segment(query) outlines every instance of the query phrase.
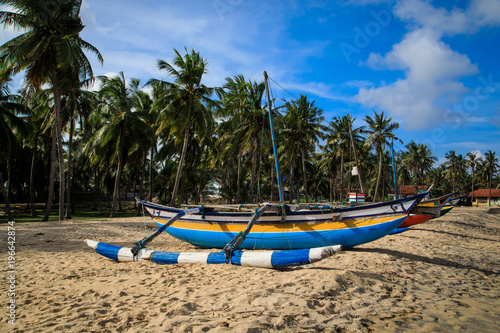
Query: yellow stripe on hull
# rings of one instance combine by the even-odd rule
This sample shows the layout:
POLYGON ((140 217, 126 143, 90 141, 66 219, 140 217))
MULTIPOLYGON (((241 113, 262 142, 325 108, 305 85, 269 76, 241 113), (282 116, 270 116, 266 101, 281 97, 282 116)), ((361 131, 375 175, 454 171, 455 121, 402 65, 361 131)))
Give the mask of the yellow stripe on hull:
MULTIPOLYGON (((405 213, 400 215, 392 215, 385 217, 371 217, 351 219, 347 219, 343 221, 303 222, 277 223, 261 223, 257 222, 252 228, 252 233, 281 232, 318 231, 339 230, 349 228, 364 227, 392 221, 407 216, 405 213)), ((238 223, 239 224, 224 222, 201 222, 194 220, 187 220, 183 219, 173 223, 171 227, 189 230, 224 232, 232 232, 236 233, 244 231, 246 224, 238 223)), ((155 222, 161 225, 165 224, 165 219, 156 217, 152 217, 155 222)))

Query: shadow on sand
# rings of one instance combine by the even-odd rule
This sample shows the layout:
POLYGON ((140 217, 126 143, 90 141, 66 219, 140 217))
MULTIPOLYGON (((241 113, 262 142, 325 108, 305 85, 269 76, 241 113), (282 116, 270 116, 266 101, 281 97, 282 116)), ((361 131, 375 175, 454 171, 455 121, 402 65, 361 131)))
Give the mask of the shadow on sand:
POLYGON ((414 261, 419 261, 425 263, 444 266, 449 267, 453 267, 461 269, 468 269, 477 271, 483 273, 487 275, 500 275, 500 272, 488 269, 484 269, 480 268, 470 265, 466 265, 445 259, 437 257, 432 257, 432 258, 424 256, 403 252, 394 250, 379 248, 372 248, 366 249, 358 248, 354 248, 347 251, 360 252, 367 252, 376 253, 387 254, 391 256, 408 259, 414 261))

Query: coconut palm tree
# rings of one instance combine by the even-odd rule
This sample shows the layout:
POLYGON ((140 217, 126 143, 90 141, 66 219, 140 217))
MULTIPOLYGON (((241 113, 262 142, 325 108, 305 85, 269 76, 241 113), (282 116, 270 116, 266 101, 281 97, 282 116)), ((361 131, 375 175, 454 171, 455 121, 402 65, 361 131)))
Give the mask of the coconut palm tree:
POLYGON ((95 149, 99 146, 104 147, 111 158, 104 163, 117 163, 113 194, 113 199, 110 217, 114 217, 119 194, 121 174, 129 158, 132 154, 146 150, 150 147, 153 133, 151 127, 141 119, 143 111, 133 111, 133 88, 127 86, 123 72, 120 72, 118 76, 110 78, 106 77, 101 78, 102 85, 98 95, 101 101, 101 112, 108 115, 109 119, 92 137, 86 147, 87 151, 95 149))
POLYGON ((471 180, 472 184, 471 201, 472 205, 474 201, 474 179, 475 173, 474 175, 476 165, 478 164, 481 159, 477 155, 479 154, 476 152, 468 152, 466 156, 468 160, 468 165, 471 169, 471 180))
POLYGON ((224 91, 221 109, 214 115, 222 120, 217 130, 219 135, 219 140, 218 145, 221 152, 219 161, 222 163, 227 160, 237 147, 237 165, 236 188, 236 202, 241 202, 241 187, 242 161, 245 150, 249 150, 249 141, 245 142, 242 137, 244 132, 249 132, 249 125, 251 128, 251 122, 250 111, 251 107, 250 102, 250 83, 245 80, 244 76, 240 74, 233 77, 227 77, 225 85, 223 87, 224 91))
MULTIPOLYGON (((86 121, 92 111, 92 101, 95 97, 95 93, 87 89, 92 86, 94 82, 94 78, 86 79, 80 83, 77 75, 74 79, 69 73, 66 77, 67 81, 63 88, 64 94, 61 99, 62 124, 68 124, 68 129, 69 139, 67 145, 67 166, 66 203, 66 218, 71 219, 71 188, 72 166, 73 162, 72 157, 73 142, 77 120, 80 124, 80 129, 84 129, 83 125, 86 121)), ((78 73, 73 72, 73 76, 78 73)))
MULTIPOLYGON (((59 162, 59 220, 64 219, 64 162, 60 110, 61 90, 62 78, 65 74, 65 69, 69 67, 77 68, 80 78, 90 77, 93 75, 90 63, 83 50, 89 51, 97 56, 98 60, 102 63, 102 57, 96 48, 80 38, 79 33, 83 30, 84 26, 79 16, 82 0, 29 1, 12 0, 2 0, 1 4, 14 8, 14 12, 0 12, 0 24, 23 30, 25 32, 0 46, 0 62, 2 66, 0 73, 0 81, 11 75, 25 71, 25 80, 36 87, 46 83, 51 83, 54 99, 54 127, 53 136, 55 140, 54 149, 57 143, 59 162)), ((53 190, 55 178, 51 176, 48 204, 44 220, 48 219, 52 201, 51 193, 53 190)), ((51 160, 51 175, 55 173, 55 159, 51 160)), ((55 157, 55 148, 53 153, 55 157)))
POLYGON ((498 170, 496 169, 500 167, 498 164, 498 159, 496 156, 496 152, 492 152, 491 150, 487 150, 485 154, 485 161, 489 172, 489 176, 488 187, 489 191, 488 202, 489 206, 491 206, 491 195, 492 181, 493 175, 498 170))
MULTIPOLYGON (((26 136, 29 129, 26 123, 21 118, 17 117, 17 114, 22 113, 26 113, 27 109, 22 104, 18 102, 19 96, 11 94, 8 86, 9 80, 5 81, 0 81, 0 165, 6 162, 7 170, 9 166, 9 161, 16 153, 19 148, 19 144, 17 135, 26 136)), ((0 170, 0 185, 5 204, 9 221, 12 221, 12 215, 10 207, 9 195, 5 187, 1 169, 0 170)))
MULTIPOLYGON (((214 123, 212 115, 206 107, 207 104, 216 104, 210 97, 217 90, 214 88, 210 88, 201 83, 203 75, 207 73, 207 62, 201 57, 199 53, 192 50, 189 54, 186 48, 186 53, 183 57, 175 48, 174 50, 176 55, 172 64, 160 59, 157 64, 158 69, 165 70, 168 74, 174 78, 174 83, 163 82, 168 88, 164 96, 161 97, 159 103, 163 103, 167 106, 161 111, 157 120, 159 124, 157 134, 167 128, 169 129, 169 135, 175 137, 175 144, 183 143, 170 204, 174 207, 188 147, 191 129, 203 135, 210 135, 214 127, 214 123)), ((154 79, 148 83, 153 84, 159 81, 154 79)))
POLYGON ((333 118, 326 130, 326 139, 327 145, 333 145, 337 147, 337 156, 340 156, 340 167, 339 171, 340 183, 340 201, 344 200, 343 199, 344 191, 344 168, 345 156, 349 150, 350 141, 349 130, 349 124, 351 119, 349 114, 342 117, 336 116, 333 118))
POLYGON ((366 116, 364 121, 368 124, 368 128, 366 131, 369 135, 367 138, 367 145, 374 148, 379 157, 378 173, 374 197, 374 201, 377 201, 379 192, 379 187, 382 176, 383 169, 382 165, 383 161, 384 148, 389 145, 389 141, 392 137, 393 140, 398 140, 402 143, 392 132, 399 128, 399 124, 395 122, 391 122, 392 118, 385 117, 384 112, 378 113, 374 110, 374 117, 366 116))
POLYGON ((453 191, 454 193, 456 189, 455 184, 456 186, 456 178, 458 171, 459 167, 459 163, 461 156, 461 155, 456 156, 456 151, 452 150, 445 154, 445 158, 448 160, 444 164, 449 168, 448 171, 448 176, 451 172, 452 178, 453 191))
POLYGON ((324 127, 321 123, 325 121, 323 114, 323 110, 315 106, 315 101, 309 101, 306 95, 301 95, 298 99, 285 103, 286 112, 284 120, 288 127, 284 131, 285 137, 293 142, 297 147, 297 153, 300 154, 301 159, 304 195, 306 202, 309 202, 307 184, 306 157, 314 152, 315 147, 319 140, 323 135, 323 131, 324 127))
POLYGON ((413 176, 415 179, 417 188, 420 182, 423 186, 425 182, 425 174, 429 172, 432 168, 437 159, 433 154, 426 144, 421 143, 417 143, 412 140, 412 141, 404 147, 408 150, 403 155, 403 165, 407 167, 413 171, 413 176))

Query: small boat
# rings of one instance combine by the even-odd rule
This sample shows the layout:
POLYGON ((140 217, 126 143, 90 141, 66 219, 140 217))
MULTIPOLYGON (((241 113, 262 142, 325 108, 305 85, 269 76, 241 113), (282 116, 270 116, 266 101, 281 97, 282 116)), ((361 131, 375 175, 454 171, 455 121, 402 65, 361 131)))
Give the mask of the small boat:
POLYGON ((408 217, 399 227, 400 228, 408 227, 419 224, 423 223, 433 218, 441 216, 442 207, 448 203, 451 199, 453 197, 453 193, 436 198, 425 200, 425 199, 416 205, 412 212, 408 217))
POLYGON ((440 212, 440 216, 443 216, 452 210, 459 202, 465 198, 467 194, 464 194, 459 196, 453 197, 442 207, 440 212))
MULTIPOLYGON (((346 208, 336 209, 329 206, 322 206, 315 209, 303 209, 296 211, 287 210, 285 216, 278 210, 262 213, 238 248, 243 249, 265 249, 284 250, 301 249, 335 245, 341 245, 345 248, 349 248, 378 239, 388 234, 404 222, 410 212, 427 193, 422 193, 409 198, 383 203, 371 204, 346 208)), ((165 229, 168 234, 199 247, 216 248, 223 248, 247 227, 249 221, 255 213, 247 212, 234 212, 212 211, 208 208, 204 208, 202 212, 183 217, 165 229)), ((148 202, 141 202, 145 210, 160 227, 182 210, 148 202)))

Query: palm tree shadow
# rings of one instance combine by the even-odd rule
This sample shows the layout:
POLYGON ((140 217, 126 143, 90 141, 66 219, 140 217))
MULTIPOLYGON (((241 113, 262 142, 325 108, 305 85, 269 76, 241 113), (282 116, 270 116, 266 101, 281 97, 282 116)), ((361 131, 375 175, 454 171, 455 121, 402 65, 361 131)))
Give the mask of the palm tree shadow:
POLYGON ((374 253, 387 254, 394 257, 404 258, 412 260, 435 265, 439 265, 449 267, 453 267, 461 269, 468 269, 477 271, 483 273, 487 275, 500 275, 500 272, 488 269, 484 269, 476 267, 472 265, 466 265, 445 259, 437 257, 432 257, 432 258, 424 256, 394 250, 379 248, 371 248, 367 249, 359 248, 353 248, 348 251, 363 252, 369 252, 374 253))

